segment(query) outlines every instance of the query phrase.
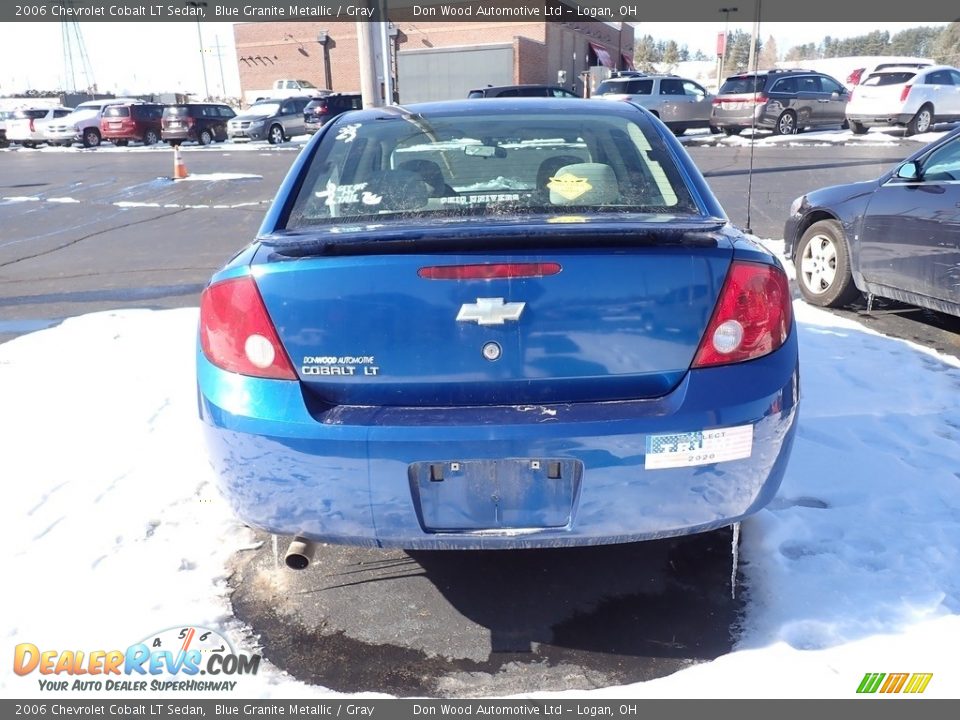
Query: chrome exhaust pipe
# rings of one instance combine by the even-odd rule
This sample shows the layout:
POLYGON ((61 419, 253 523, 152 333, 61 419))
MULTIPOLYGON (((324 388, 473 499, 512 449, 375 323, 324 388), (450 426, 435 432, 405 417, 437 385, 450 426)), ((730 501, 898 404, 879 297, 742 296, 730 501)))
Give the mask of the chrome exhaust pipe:
POLYGON ((312 541, 302 537, 296 536, 289 546, 284 559, 288 568, 295 570, 302 570, 307 568, 312 561, 316 551, 316 544, 312 541))

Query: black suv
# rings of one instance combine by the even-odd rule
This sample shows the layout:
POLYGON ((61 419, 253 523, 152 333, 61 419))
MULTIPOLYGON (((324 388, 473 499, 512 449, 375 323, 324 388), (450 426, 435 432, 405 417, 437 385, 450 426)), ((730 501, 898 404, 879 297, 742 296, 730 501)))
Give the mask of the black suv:
POLYGON ((751 126, 773 130, 774 134, 792 134, 809 127, 830 126, 842 126, 846 125, 845 110, 851 95, 842 84, 828 75, 808 70, 770 70, 731 76, 724 82, 712 103, 710 126, 732 136, 751 126))
POLYGON ((345 112, 352 110, 363 109, 361 93, 335 93, 330 95, 310 101, 304 109, 304 123, 306 132, 312 134, 325 124, 335 117, 345 112))
POLYGON ((236 115, 233 109, 224 104, 216 103, 186 103, 188 104, 171 105, 164 108, 161 123, 162 139, 171 145, 178 145, 186 140, 193 140, 205 145, 217 140, 227 140, 227 122, 236 115))
POLYGON ((561 87, 542 85, 513 85, 509 86, 490 86, 469 91, 468 99, 484 98, 523 97, 545 97, 578 98, 579 96, 569 90, 561 87))

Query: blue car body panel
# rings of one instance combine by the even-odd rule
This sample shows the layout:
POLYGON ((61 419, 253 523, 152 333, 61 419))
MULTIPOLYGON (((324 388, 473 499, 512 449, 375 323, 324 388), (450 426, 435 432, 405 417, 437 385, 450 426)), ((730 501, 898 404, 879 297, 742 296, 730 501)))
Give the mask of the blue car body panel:
POLYGON ((794 437, 799 389, 795 330, 781 350, 757 361, 689 372, 671 394, 652 400, 591 403, 446 408, 337 408, 320 417, 310 414, 298 383, 249 378, 222 371, 197 355, 202 411, 213 465, 235 512, 249 524, 281 535, 301 535, 325 542, 426 549, 544 547, 638 541, 707 530, 736 522, 770 502, 780 484, 794 437), (550 458, 573 459, 584 465, 566 525, 552 528, 497 528, 459 533, 429 531, 422 525, 410 476, 411 463, 509 459, 539 460, 550 458), (755 452, 749 458, 718 464, 645 471, 645 438, 651 434, 740 426, 753 424, 755 452))
MULTIPOLYGON (((284 224, 317 147, 343 127, 390 116, 394 109, 346 113, 324 127, 295 161, 260 229, 259 238, 211 280, 252 276, 298 380, 261 379, 224 371, 197 349, 198 396, 210 457, 222 489, 239 518, 266 531, 332 543, 425 549, 552 547, 630 542, 710 530, 739 521, 768 504, 782 481, 796 426, 800 388, 795 323, 782 346, 761 358, 724 366, 690 369, 732 261, 780 266, 772 254, 735 231, 683 148, 659 122, 634 105, 609 103, 596 112, 639 115, 654 127, 684 177, 700 215, 682 217, 629 215, 577 216, 560 225, 532 216, 370 223, 346 220, 333 226, 286 231, 284 224), (749 453, 718 463, 692 457, 680 466, 650 467, 657 445, 728 428, 750 436, 749 453), (422 267, 503 263, 556 263, 563 269, 555 276, 504 279, 436 280, 419 276, 422 267), (526 303, 518 322, 489 326, 455 321, 457 310, 481 298, 526 303), (496 363, 482 357, 481 348, 494 341, 503 351, 496 363)), ((533 106, 484 99, 484 113, 533 106)), ((439 107, 471 110, 469 101, 439 107)))

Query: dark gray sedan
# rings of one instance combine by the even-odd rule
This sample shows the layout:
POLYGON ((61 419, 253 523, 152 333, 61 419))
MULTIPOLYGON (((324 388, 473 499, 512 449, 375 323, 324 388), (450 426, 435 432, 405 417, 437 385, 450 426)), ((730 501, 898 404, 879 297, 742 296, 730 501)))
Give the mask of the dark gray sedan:
POLYGON ((268 99, 255 103, 228 123, 228 133, 232 141, 268 140, 271 144, 279 144, 295 136, 306 134, 304 123, 304 108, 314 97, 292 97, 280 99, 268 99))
POLYGON ((876 180, 823 188, 795 199, 784 232, 786 254, 795 261, 799 289, 807 302, 829 308, 847 304, 863 293, 884 297, 960 316, 960 128, 920 150, 876 180))

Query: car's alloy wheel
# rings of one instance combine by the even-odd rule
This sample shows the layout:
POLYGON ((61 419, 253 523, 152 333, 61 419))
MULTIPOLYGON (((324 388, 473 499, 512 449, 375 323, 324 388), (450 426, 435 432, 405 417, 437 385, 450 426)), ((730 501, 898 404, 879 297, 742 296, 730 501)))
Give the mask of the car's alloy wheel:
POLYGON ((144 145, 150 145, 154 144, 158 142, 159 138, 156 132, 152 130, 147 130, 144 135, 143 141, 144 145))
POLYGON ((101 138, 98 130, 91 128, 84 132, 83 137, 83 145, 86 147, 98 147, 101 141, 101 138))
POLYGON ((209 130, 203 129, 199 134, 198 138, 198 142, 202 145, 207 145, 212 142, 213 138, 209 130))
POLYGON ((271 144, 280 144, 284 142, 284 135, 282 127, 278 125, 275 125, 270 128, 268 139, 271 144))
POLYGON ((934 118, 932 109, 928 106, 923 106, 917 113, 908 124, 906 134, 910 135, 924 133, 928 131, 934 123, 934 118))
POLYGON ((775 128, 775 134, 784 135, 794 134, 797 132, 796 119, 792 112, 786 110, 778 119, 775 128))
POLYGON ((853 282, 850 267, 848 247, 840 223, 834 220, 823 220, 811 225, 802 236, 797 249, 797 277, 801 293, 807 302, 824 307, 835 307, 847 304, 853 301, 859 293, 853 282))

